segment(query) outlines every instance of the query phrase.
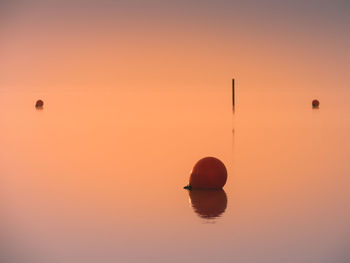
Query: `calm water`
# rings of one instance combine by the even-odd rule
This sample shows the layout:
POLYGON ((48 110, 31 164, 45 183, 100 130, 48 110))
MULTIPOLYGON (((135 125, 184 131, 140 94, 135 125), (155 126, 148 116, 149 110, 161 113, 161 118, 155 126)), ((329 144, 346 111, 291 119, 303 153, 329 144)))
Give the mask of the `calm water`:
POLYGON ((274 263, 325 263, 350 262, 348 247, 350 239, 350 194, 349 159, 350 107, 346 101, 350 96, 344 92, 316 93, 321 102, 320 110, 313 110, 310 105, 315 93, 289 92, 239 92, 235 112, 231 111, 231 92, 168 92, 132 93, 92 92, 33 93, 3 92, 0 97, 0 193, 1 197, 0 242, 1 263, 87 263, 138 262, 201 262, 274 263), (219 157, 228 169, 229 179, 223 191, 187 191, 182 188, 188 183, 189 172, 196 161, 205 156, 219 157), (34 105, 36 98, 43 98, 46 103, 43 110, 35 110, 34 105))

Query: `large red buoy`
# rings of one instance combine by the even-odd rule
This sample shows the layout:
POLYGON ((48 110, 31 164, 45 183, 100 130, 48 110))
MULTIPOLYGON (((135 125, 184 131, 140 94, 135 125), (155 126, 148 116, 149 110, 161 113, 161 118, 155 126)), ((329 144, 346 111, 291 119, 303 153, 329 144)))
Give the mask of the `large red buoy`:
POLYGON ((197 162, 193 168, 190 175, 188 189, 221 189, 225 184, 227 180, 227 171, 225 165, 218 159, 214 157, 205 157, 197 162))

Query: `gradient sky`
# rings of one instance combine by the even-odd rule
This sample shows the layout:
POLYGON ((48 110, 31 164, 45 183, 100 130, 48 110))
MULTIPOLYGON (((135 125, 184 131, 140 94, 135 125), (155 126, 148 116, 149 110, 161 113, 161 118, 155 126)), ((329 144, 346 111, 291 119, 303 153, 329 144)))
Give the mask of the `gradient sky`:
POLYGON ((169 89, 197 89, 222 90, 227 89, 233 76, 247 89, 291 89, 348 88, 347 77, 350 72, 348 64, 350 57, 349 47, 350 5, 347 0, 323 1, 275 1, 271 0, 253 1, 196 1, 192 0, 166 1, 48 1, 1 1, 0 32, 1 39, 0 46, 0 90, 25 90, 46 91, 58 89, 63 90, 110 89, 133 90, 142 88, 169 89))
POLYGON ((314 1, 287 0, 225 1, 164 0, 124 1, 0 0, 0 146, 0 168, 2 192, 0 207, 4 212, 4 221, 0 227, 13 245, 15 254, 30 260, 36 255, 62 262, 118 262, 140 261, 149 258, 156 262, 199 260, 224 262, 233 255, 238 262, 287 262, 321 262, 331 258, 348 237, 349 202, 348 153, 350 148, 348 99, 332 90, 342 90, 349 95, 350 0, 314 1), (188 181, 188 173, 196 161, 207 155, 219 157, 227 166, 230 179, 225 187, 228 202, 219 227, 211 227, 194 220, 196 211, 188 206, 189 197, 182 188, 188 181), (252 96, 238 94, 235 115, 232 111, 230 92, 232 76, 236 78, 238 92, 245 91, 252 96), (38 97, 45 101, 45 110, 34 110, 34 104, 38 97), (321 100, 321 110, 312 110, 311 101, 314 97, 321 100), (148 90, 180 91, 162 94, 148 90), (118 91, 142 91, 129 94, 118 91), (115 91, 117 95, 105 91, 115 91))

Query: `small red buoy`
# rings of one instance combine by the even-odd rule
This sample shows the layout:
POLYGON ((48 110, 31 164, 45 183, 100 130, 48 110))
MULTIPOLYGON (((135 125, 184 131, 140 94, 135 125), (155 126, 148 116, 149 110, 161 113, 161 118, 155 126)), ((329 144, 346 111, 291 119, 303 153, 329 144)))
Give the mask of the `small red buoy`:
POLYGON ((227 171, 225 165, 218 159, 214 157, 205 157, 197 162, 193 168, 189 180, 189 185, 187 189, 220 189, 226 184, 227 178, 227 171))
POLYGON ((42 108, 44 104, 45 103, 41 100, 38 100, 35 105, 36 108, 42 108))
POLYGON ((318 100, 316 99, 312 101, 312 107, 314 108, 318 108, 320 104, 318 100))

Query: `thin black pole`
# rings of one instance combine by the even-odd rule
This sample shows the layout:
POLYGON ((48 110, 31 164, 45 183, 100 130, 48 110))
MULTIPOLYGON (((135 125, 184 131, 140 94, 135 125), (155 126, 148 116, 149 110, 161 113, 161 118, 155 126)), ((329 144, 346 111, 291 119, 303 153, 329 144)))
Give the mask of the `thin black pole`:
POLYGON ((235 105, 235 79, 232 79, 232 98, 233 108, 235 105))

